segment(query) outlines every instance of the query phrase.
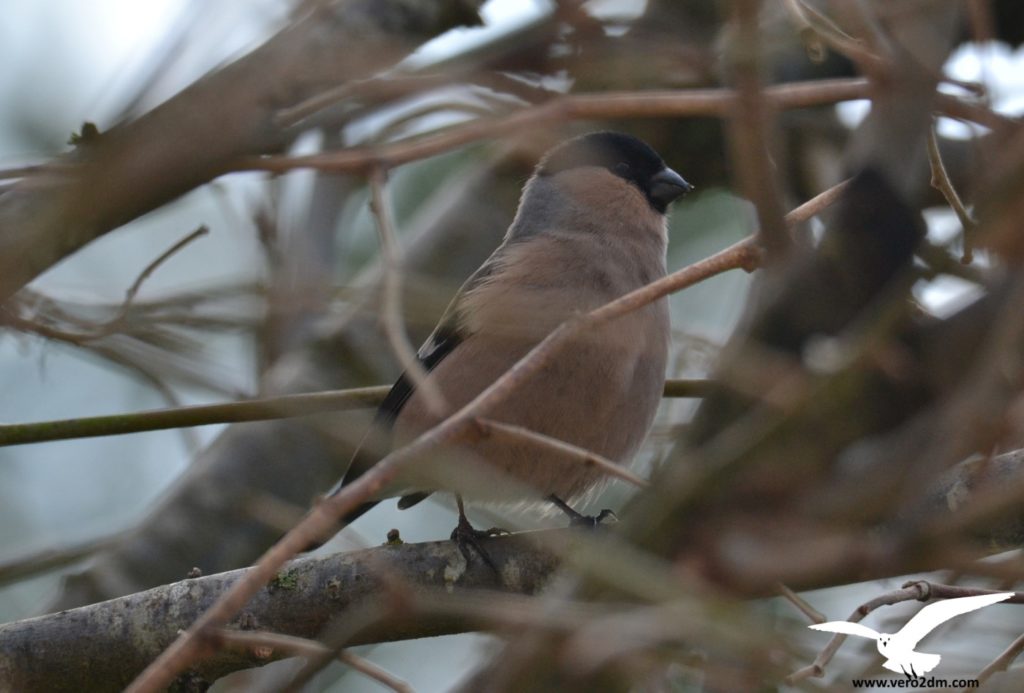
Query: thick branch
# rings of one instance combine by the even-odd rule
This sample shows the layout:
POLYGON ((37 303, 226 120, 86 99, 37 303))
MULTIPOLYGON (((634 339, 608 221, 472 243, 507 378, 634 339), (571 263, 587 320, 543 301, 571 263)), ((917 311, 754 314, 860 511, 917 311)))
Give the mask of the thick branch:
POLYGON ((272 124, 275 113, 338 83, 368 75, 399 60, 422 41, 459 24, 476 21, 474 0, 438 0, 416 3, 399 0, 359 0, 312 13, 288 27, 247 56, 196 83, 140 119, 117 127, 82 145, 58 167, 48 167, 45 174, 31 176, 0 197, 0 303, 50 266, 103 234, 222 174, 237 157, 279 151, 293 135, 272 124))
MULTIPOLYGON (((531 595, 541 588, 557 564, 553 554, 539 550, 524 534, 490 540, 486 547, 501 577, 481 562, 466 563, 454 542, 391 545, 356 552, 298 559, 286 566, 229 627, 247 630, 271 631, 306 638, 317 638, 327 625, 369 606, 396 604, 395 585, 401 585, 415 592, 482 589, 531 595)), ((246 570, 238 570, 174 583, 105 602, 0 626, 0 690, 78 691, 86 674, 92 691, 120 690, 185 629, 246 570)), ((415 613, 383 609, 380 620, 355 634, 350 644, 377 642, 461 632, 479 627, 471 618, 415 613)), ((282 655, 226 649, 204 660, 194 671, 209 681, 232 671, 261 665, 282 655)), ((568 537, 568 531, 546 531, 545 546, 568 537)))
MULTIPOLYGON (((304 638, 318 638, 327 624, 348 626, 366 607, 374 613, 373 625, 359 630, 343 644, 352 645, 475 630, 496 620, 481 610, 452 610, 410 607, 408 612, 391 613, 389 604, 402 603, 401 594, 409 589, 429 607, 433 600, 431 589, 498 589, 507 594, 535 594, 558 566, 554 556, 572 532, 557 530, 495 538, 487 543, 488 553, 498 566, 500 578, 479 560, 467 564, 451 541, 389 546, 329 556, 299 559, 286 566, 268 588, 262 589, 230 627, 283 633, 304 638)), ((239 570, 185 581, 85 607, 0 626, 0 688, 15 690, 76 690, 87 670, 92 682, 108 682, 111 690, 119 689, 234 582, 249 570, 239 570)), ((287 652, 271 656, 260 651, 228 651, 216 653, 196 666, 202 677, 212 679, 238 669, 259 666, 287 652)), ((956 518, 974 497, 978 478, 976 464, 964 463, 943 481, 940 488, 958 488, 958 503, 955 507, 936 496, 935 514, 956 518)), ((1000 485, 1021 488, 1023 454, 1018 451, 1000 458, 1000 464, 992 469, 1000 485)), ((985 530, 1001 536, 1003 521, 986 526, 985 530)), ((978 501, 985 502, 986 485, 977 486, 978 501)), ((933 596, 964 596, 935 592, 933 596)), ((687 549, 698 555, 700 546, 687 549)))

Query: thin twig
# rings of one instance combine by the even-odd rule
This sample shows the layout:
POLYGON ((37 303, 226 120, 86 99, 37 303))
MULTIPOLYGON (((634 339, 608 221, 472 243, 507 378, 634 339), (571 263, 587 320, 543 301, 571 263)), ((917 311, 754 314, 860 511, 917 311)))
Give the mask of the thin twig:
POLYGON ((822 613, 814 608, 812 605, 784 584, 780 583, 776 586, 778 592, 791 603, 813 623, 822 623, 827 620, 822 613))
POLYGON ((956 214, 962 226, 962 237, 963 251, 961 262, 965 264, 970 264, 973 258, 973 253, 969 238, 977 223, 965 206, 954 187, 942 160, 935 129, 931 126, 928 130, 927 147, 931 172, 930 184, 942 193, 947 202, 956 214))
MULTIPOLYGON (((948 599, 997 593, 999 591, 933 583, 921 580, 905 583, 901 589, 888 592, 872 599, 856 608, 846 620, 855 623, 859 622, 872 612, 881 607, 908 601, 927 601, 931 599, 948 599)), ((811 664, 796 671, 786 677, 785 682, 791 685, 810 677, 822 677, 826 667, 847 637, 843 634, 835 634, 811 664)), ((1024 594, 1009 598, 1005 603, 1024 603, 1024 594)))
POLYGON ((967 0, 967 15, 973 41, 978 44, 994 41, 996 36, 995 23, 992 13, 992 4, 987 0, 967 0))
POLYGON ((202 225, 172 245, 159 256, 146 266, 126 292, 126 297, 121 309, 122 314, 126 313, 144 282, 167 260, 192 242, 209 233, 208 226, 202 225))
MULTIPOLYGON (((198 405, 127 413, 13 424, 0 424, 0 447, 80 438, 119 435, 194 426, 271 420, 378 406, 391 386, 367 387, 288 395, 209 405, 198 405)), ((670 379, 665 382, 663 396, 667 398, 698 398, 706 396, 713 388, 711 381, 700 379, 670 379)))
POLYGON ((845 33, 829 18, 801 0, 785 0, 783 4, 793 20, 801 29, 812 32, 827 45, 859 66, 866 74, 877 75, 883 72, 885 64, 881 58, 874 54, 859 41, 845 33))
POLYGON ((330 411, 340 411, 377 406, 389 390, 388 386, 377 386, 283 396, 222 404, 190 406, 177 408, 20 424, 0 425, 0 446, 6 446, 39 442, 123 434, 219 423, 231 423, 301 416, 330 411))
POLYGON ((805 202, 785 215, 784 220, 786 224, 790 226, 804 222, 812 218, 834 203, 845 190, 849 184, 850 180, 846 179, 820 193, 811 199, 805 202))
MULTIPOLYGON (((1024 651, 1024 634, 1017 638, 999 655, 973 677, 979 684, 983 684, 995 674, 1007 670, 1012 662, 1024 651)), ((973 688, 964 690, 976 690, 973 688)))
MULTIPOLYGON (((681 117, 724 117, 731 111, 737 95, 731 88, 678 91, 631 91, 568 95, 554 98, 540 105, 525 107, 506 116, 474 120, 433 133, 379 146, 354 148, 306 156, 289 157, 283 156, 250 157, 237 161, 231 170, 259 170, 281 173, 300 168, 311 168, 332 172, 367 173, 379 166, 392 167, 444 153, 479 141, 562 121, 632 118, 681 117)), ((813 107, 871 97, 871 84, 864 78, 844 78, 778 85, 765 88, 763 94, 767 106, 775 111, 813 107)), ((951 95, 936 94, 936 108, 945 115, 975 122, 997 130, 1018 127, 1018 119, 1000 114, 983 105, 963 101, 951 95)))
POLYGON ((711 380, 705 379, 668 379, 665 383, 663 393, 663 397, 668 398, 702 398, 708 396, 713 390, 714 384, 711 380))
POLYGON ((622 480, 641 488, 648 486, 649 482, 613 461, 586 449, 521 426, 509 424, 486 418, 478 418, 474 421, 483 435, 491 435, 497 437, 504 437, 512 441, 524 441, 541 448, 553 451, 566 458, 577 461, 585 465, 596 467, 606 474, 622 480))
POLYGON ((37 553, 8 560, 0 563, 0 585, 11 583, 77 562, 94 554, 116 542, 116 537, 104 537, 104 538, 58 549, 44 550, 37 553))
POLYGON ((771 158, 769 148, 773 142, 774 110, 768 102, 761 84, 759 45, 759 20, 760 0, 737 0, 731 3, 733 9, 734 39, 730 45, 731 65, 736 92, 728 122, 730 157, 743 195, 753 203, 757 213, 760 241, 770 261, 779 261, 792 245, 790 235, 786 233, 781 202, 776 183, 779 177, 771 158))
POLYGON ((35 164, 23 166, 0 169, 0 180, 17 179, 22 178, 46 171, 50 168, 47 164, 35 164))
MULTIPOLYGON (((280 173, 299 168, 313 168, 337 172, 367 172, 378 166, 392 167, 432 156, 485 139, 538 127, 548 123, 577 119, 602 119, 654 117, 704 117, 725 116, 732 108, 737 95, 729 88, 679 91, 631 91, 568 95, 555 98, 536 106, 525 107, 506 116, 476 120, 434 133, 377 147, 357 148, 300 157, 276 156, 244 159, 235 166, 235 170, 263 170, 280 173)), ((870 85, 866 79, 855 78, 824 80, 771 87, 764 90, 764 95, 774 109, 805 108, 870 97, 870 85)))
MULTIPOLYGON (((215 638, 225 645, 241 649, 252 650, 259 659, 268 659, 274 656, 274 651, 278 650, 296 656, 314 658, 332 652, 330 648, 316 641, 289 635, 260 631, 243 631, 227 629, 217 629, 213 634, 215 638)), ((398 693, 412 693, 414 689, 408 683, 368 660, 346 651, 341 651, 336 654, 338 660, 357 671, 398 693)))
POLYGON ((140 273, 126 292, 125 298, 115 316, 107 322, 96 326, 94 333, 87 335, 85 339, 96 339, 110 334, 116 331, 125 320, 136 296, 144 283, 161 265, 192 242, 209 233, 208 227, 202 225, 195 230, 176 242, 146 266, 140 273))
POLYGON ((428 379, 427 373, 410 342, 403 322, 401 301, 402 287, 401 264, 401 251, 396 237, 386 185, 387 174, 385 168, 377 167, 370 176, 371 198, 371 210, 376 220, 383 262, 383 302, 381 318, 389 344, 404 371, 424 397, 425 403, 432 414, 442 418, 448 413, 449 409, 443 396, 435 381, 428 379))
MULTIPOLYGON (((248 401, 49 421, 0 425, 0 446, 34 443, 77 438, 116 435, 191 426, 266 420, 378 405, 389 388, 385 386, 273 397, 248 401)), ((845 180, 819 194, 788 213, 784 218, 787 225, 801 223, 820 213, 837 199, 849 182, 845 180)), ((665 382, 664 397, 704 397, 714 385, 706 380, 674 379, 665 382)), ((735 255, 746 271, 753 271, 761 263, 757 248, 748 238, 742 252, 735 255)))
POLYGON ((176 242, 147 265, 139 274, 127 290, 125 296, 114 317, 102 323, 90 326, 82 332, 75 332, 52 327, 13 314, 3 319, 23 331, 30 331, 45 337, 81 346, 88 342, 97 340, 115 333, 125 321, 137 295, 145 281, 165 262, 189 244, 210 231, 204 224, 176 242))

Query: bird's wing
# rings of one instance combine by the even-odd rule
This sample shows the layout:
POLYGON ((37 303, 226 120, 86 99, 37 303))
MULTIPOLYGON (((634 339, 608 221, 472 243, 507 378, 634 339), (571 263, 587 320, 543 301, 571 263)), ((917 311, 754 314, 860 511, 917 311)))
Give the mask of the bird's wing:
MULTIPOLYGON (((417 357, 424 369, 428 373, 452 353, 467 336, 459 313, 463 297, 493 273, 503 254, 504 245, 499 247, 481 267, 464 283, 450 303, 435 329, 418 352, 417 357)), ((378 407, 371 429, 378 434, 389 433, 399 414, 415 390, 415 386, 408 374, 403 372, 378 407)), ((365 443, 372 437, 369 433, 355 453, 344 477, 330 494, 336 493, 343 486, 361 476, 380 460, 379 444, 369 451, 365 443)), ((402 499, 401 508, 409 507, 424 498, 428 494, 416 494, 402 499)))
POLYGON ((854 635, 876 640, 879 638, 880 634, 876 631, 859 623, 842 621, 835 621, 818 624, 813 624, 807 627, 812 629, 849 635, 854 635))
POLYGON ((957 598, 940 601, 926 606, 907 622, 901 630, 893 635, 893 639, 899 646, 911 649, 915 648, 918 642, 942 623, 957 616, 1003 601, 1016 595, 1012 592, 1007 592, 957 598))

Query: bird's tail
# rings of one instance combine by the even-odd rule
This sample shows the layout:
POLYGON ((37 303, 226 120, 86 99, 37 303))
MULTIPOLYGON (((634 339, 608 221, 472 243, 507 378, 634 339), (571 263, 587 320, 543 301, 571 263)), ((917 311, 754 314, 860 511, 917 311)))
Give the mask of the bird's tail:
MULTIPOLYGON (((339 532, 375 506, 380 501, 367 501, 358 506, 339 520, 333 528, 329 530, 319 539, 309 543, 304 550, 304 552, 310 552, 320 547, 332 538, 339 532)), ((329 498, 335 495, 342 489, 343 485, 340 481, 324 498, 329 498)))
MULTIPOLYGON (((364 446, 366 442, 365 436, 363 442, 354 454, 347 473, 322 497, 328 500, 340 493, 343 488, 357 479, 377 461, 368 462, 364 446)), ((335 527, 317 541, 312 543, 307 547, 306 551, 311 551, 320 547, 345 527, 374 507, 380 501, 375 500, 362 503, 339 520, 335 527)))

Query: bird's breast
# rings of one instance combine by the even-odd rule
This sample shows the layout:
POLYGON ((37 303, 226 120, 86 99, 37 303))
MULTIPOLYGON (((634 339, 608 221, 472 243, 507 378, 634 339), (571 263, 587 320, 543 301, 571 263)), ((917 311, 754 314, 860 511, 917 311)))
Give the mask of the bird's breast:
MULTIPOLYGON (((667 306, 663 300, 573 336, 542 368, 524 380, 485 416, 501 422, 521 426, 599 454, 622 464, 628 463, 648 433, 662 393, 669 331, 667 306)), ((467 338, 429 374, 454 411, 469 403, 568 318, 594 309, 636 287, 638 280, 611 268, 600 283, 584 267, 575 272, 572 264, 580 260, 566 255, 563 246, 549 247, 544 263, 523 263, 521 256, 508 261, 465 297, 460 309, 467 338)), ((594 468, 535 444, 503 438, 476 440, 469 451, 490 467, 529 486, 542 495, 555 494, 566 500, 580 497, 605 477, 594 468)), ((396 435, 407 442, 438 422, 415 392, 396 422, 396 435)), ((477 500, 508 501, 503 486, 499 481, 466 495, 477 500)), ((543 251, 533 240, 519 253, 543 251)))

